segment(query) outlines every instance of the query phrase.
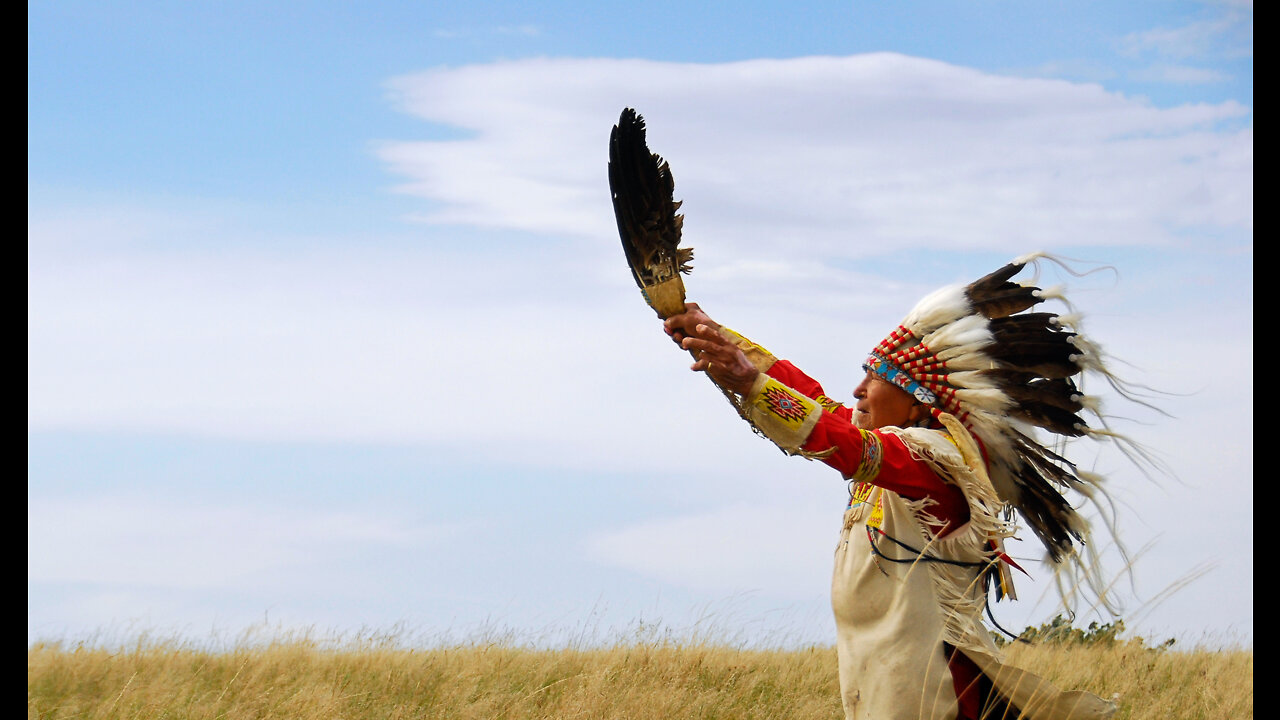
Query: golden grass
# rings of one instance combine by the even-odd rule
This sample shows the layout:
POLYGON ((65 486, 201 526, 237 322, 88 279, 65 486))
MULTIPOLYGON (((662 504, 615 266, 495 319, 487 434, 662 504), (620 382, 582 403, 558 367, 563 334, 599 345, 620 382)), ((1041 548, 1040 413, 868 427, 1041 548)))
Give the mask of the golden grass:
MULTIPOLYGON (((230 718, 343 718, 349 720, 396 718, 516 719, 521 718, 788 718, 841 718, 833 647, 757 651, 698 642, 628 642, 609 647, 542 650, 501 643, 477 643, 409 650, 386 642, 321 643, 303 637, 215 651, 175 642, 141 640, 124 649, 37 643, 28 650, 28 718, 230 718)), ((1008 649, 1011 662, 1067 686, 1091 690, 1107 697, 1120 694, 1121 718, 1251 718, 1253 714, 1253 651, 1153 651, 1132 642, 1109 646, 1017 646, 1008 649)))
POLYGON ((1253 718, 1253 650, 1203 650, 1183 651, 1146 649, 1141 642, 1119 642, 1112 645, 1014 645, 1005 649, 1008 663, 1037 673, 1061 687, 1088 690, 1108 699, 1116 699, 1121 707, 1116 718, 1132 720, 1176 719, 1181 720, 1231 720, 1253 718))

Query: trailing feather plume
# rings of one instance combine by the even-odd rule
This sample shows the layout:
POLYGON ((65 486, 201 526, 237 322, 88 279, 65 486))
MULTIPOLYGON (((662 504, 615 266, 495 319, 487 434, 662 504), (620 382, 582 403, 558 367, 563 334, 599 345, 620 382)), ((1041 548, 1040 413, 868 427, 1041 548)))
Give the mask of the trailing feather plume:
MULTIPOLYGON (((1075 379, 1086 373, 1100 374, 1127 398, 1144 403, 1107 368, 1101 348, 1079 334, 1079 317, 1032 309, 1049 299, 1066 301, 1061 288, 1044 289, 1012 280, 1027 266, 1043 258, 1062 265, 1061 261, 1040 252, 1022 257, 967 285, 944 288, 929 294, 908 313, 902 324, 873 350, 869 367, 896 368, 933 394, 932 412, 956 416, 982 443, 989 459, 991 481, 1001 499, 1022 516, 1055 563, 1071 564, 1071 576, 1093 579, 1100 577, 1090 565, 1094 549, 1077 552, 1089 539, 1089 525, 1067 499, 1067 492, 1076 492, 1097 504, 1104 495, 1097 476, 1078 469, 1072 462, 1034 439, 1037 429, 1062 438, 1083 437, 1113 441, 1138 464, 1156 464, 1139 446, 1109 430, 1096 400, 1081 393, 1075 379), (1085 416, 1093 417, 1102 427, 1090 427, 1085 416)), ((1105 591, 1100 582, 1092 588, 1101 596, 1105 591)))
POLYGON ((673 200, 674 181, 668 163, 648 149, 644 119, 629 107, 622 112, 618 123, 611 132, 608 172, 613 204, 621 242, 634 278, 649 304, 663 319, 684 311, 684 286, 680 274, 691 272, 692 249, 679 247, 684 216, 676 213, 682 203, 673 200))

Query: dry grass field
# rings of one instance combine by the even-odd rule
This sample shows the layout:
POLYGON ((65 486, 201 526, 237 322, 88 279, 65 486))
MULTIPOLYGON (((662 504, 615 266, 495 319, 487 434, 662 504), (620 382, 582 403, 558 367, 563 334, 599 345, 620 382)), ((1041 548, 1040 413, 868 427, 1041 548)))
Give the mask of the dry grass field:
MULTIPOLYGON (((28 650, 28 718, 312 719, 379 720, 394 718, 521 719, 562 718, 841 719, 833 647, 755 651, 699 641, 632 641, 607 647, 542 650, 500 642, 479 642, 410 650, 386 640, 333 643, 295 637, 220 650, 202 649, 185 642, 140 640, 125 648, 36 644, 28 650)), ((1225 720, 1253 717, 1253 650, 1155 650, 1133 641, 1104 644, 1011 645, 1009 660, 1066 686, 1091 690, 1105 697, 1119 696, 1119 718, 1225 720)))

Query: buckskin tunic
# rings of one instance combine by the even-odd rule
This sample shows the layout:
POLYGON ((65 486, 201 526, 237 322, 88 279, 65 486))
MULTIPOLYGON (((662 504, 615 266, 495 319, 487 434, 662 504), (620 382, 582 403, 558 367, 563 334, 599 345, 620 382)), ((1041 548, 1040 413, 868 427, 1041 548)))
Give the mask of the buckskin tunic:
POLYGON ((750 393, 739 401, 744 417, 784 451, 829 463, 851 482, 851 497, 836 550, 831 595, 836 624, 840 684, 845 715, 850 720, 949 720, 985 717, 1025 717, 1043 720, 1110 718, 1116 707, 1088 692, 1060 691, 1039 677, 1006 665, 981 619, 987 599, 983 575, 995 566, 1003 539, 1012 535, 1013 527, 1001 520, 1004 506, 991 486, 980 446, 959 422, 944 413, 934 427, 861 430, 853 425, 853 411, 827 397, 820 385, 793 365, 723 327, 761 373, 750 393))

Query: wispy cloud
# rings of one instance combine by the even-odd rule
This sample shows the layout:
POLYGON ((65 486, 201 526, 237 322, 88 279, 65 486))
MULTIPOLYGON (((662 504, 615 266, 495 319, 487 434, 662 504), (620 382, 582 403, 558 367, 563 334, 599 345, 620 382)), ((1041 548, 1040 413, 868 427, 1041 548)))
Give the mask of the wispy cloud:
POLYGON ((181 589, 225 587, 270 582, 270 574, 281 569, 321 565, 361 547, 423 547, 448 537, 452 529, 411 523, 404 519, 338 511, 309 512, 296 508, 194 506, 132 497, 86 497, 60 498, 41 496, 28 501, 28 581, 39 583, 72 583, 143 586, 181 589))
POLYGON ((1006 69, 1007 74, 1026 77, 1055 78, 1079 82, 1103 83, 1118 76, 1118 72, 1113 65, 1096 59, 1068 59, 1052 61, 1029 67, 1006 69))
POLYGON ((1253 57, 1253 20, 1252 3, 1229 4, 1211 18, 1171 27, 1160 27, 1125 35, 1120 42, 1120 51, 1127 56, 1137 57, 1149 54, 1171 59, 1253 57))
POLYGON ((442 28, 431 31, 434 37, 447 40, 460 39, 471 39, 500 36, 536 37, 542 34, 541 28, 533 24, 523 24, 519 25, 505 25, 471 28, 442 28))
POLYGON ((1201 85, 1227 82, 1231 80, 1231 76, 1216 70, 1182 65, 1162 64, 1157 64, 1127 73, 1131 79, 1147 82, 1183 85, 1201 85))
POLYGON ((493 28, 492 33, 500 35, 517 35, 531 37, 536 36, 541 34, 541 30, 538 26, 530 24, 521 24, 523 25, 498 26, 493 28))
POLYGON ((778 504, 765 507, 738 503, 705 512, 647 521, 592 537, 588 550, 593 559, 659 580, 665 584, 699 590, 720 590, 731 588, 762 590, 773 597, 791 598, 793 589, 802 597, 811 595, 811 588, 823 585, 830 572, 827 555, 813 552, 814 547, 833 546, 838 538, 832 525, 830 507, 781 509, 778 504), (689 553, 688 548, 698 548, 698 553, 689 553), (717 558, 712 564, 704 560, 708 558, 717 558))
POLYGON ((683 65, 645 61, 535 60, 432 71, 397 79, 391 86, 398 105, 425 120, 471 129, 475 137, 457 142, 386 142, 378 152, 393 172, 406 178, 399 190, 434 202, 424 217, 434 223, 479 225, 562 235, 605 237, 613 231, 608 205, 601 202, 605 132, 622 106, 634 105, 649 117, 654 148, 674 158, 677 187, 697 228, 713 242, 732 236, 734 247, 751 254, 783 237, 804 237, 809 255, 858 256, 901 245, 980 249, 1019 248, 1029 234, 1052 246, 1123 237, 1132 245, 1167 242, 1171 230, 1198 215, 1241 228, 1252 226, 1252 206, 1220 204, 1235 192, 1211 193, 1204 204, 1188 201, 1190 190, 1208 177, 1248 183, 1244 176, 1214 169, 1220 158, 1247 140, 1239 133, 1215 131, 1218 122, 1246 117, 1248 109, 1231 102, 1161 110, 1092 85, 996 76, 933 61, 883 54, 710 65, 683 65), (853 227, 861 242, 847 241, 853 227))

